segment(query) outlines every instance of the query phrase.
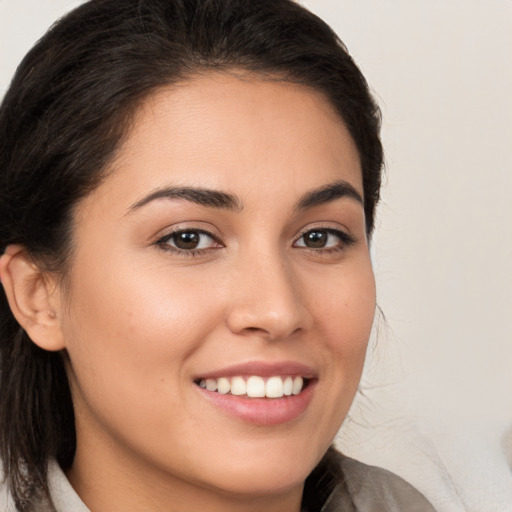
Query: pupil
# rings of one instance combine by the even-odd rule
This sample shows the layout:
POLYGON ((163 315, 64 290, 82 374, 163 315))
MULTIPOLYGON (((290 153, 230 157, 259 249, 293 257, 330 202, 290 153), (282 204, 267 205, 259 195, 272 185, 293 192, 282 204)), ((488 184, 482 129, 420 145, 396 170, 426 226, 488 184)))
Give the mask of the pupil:
POLYGON ((199 243, 200 239, 198 232, 184 232, 178 234, 175 239, 175 243, 178 248, 183 249, 193 249, 197 247, 199 243))
POLYGON ((308 247, 321 248, 325 246, 327 241, 327 233, 320 231, 313 231, 305 234, 305 242, 308 247))

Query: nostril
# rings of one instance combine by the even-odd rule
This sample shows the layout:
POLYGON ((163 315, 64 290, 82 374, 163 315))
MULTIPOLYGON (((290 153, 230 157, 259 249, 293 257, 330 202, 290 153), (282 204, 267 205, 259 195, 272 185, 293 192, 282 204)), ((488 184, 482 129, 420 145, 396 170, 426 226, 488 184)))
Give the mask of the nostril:
POLYGON ((245 327, 241 332, 249 335, 253 334, 273 341, 275 340, 284 339, 299 332, 302 328, 298 327, 289 331, 287 329, 286 332, 282 329, 269 327, 268 329, 261 327, 245 327))
POLYGON ((253 335, 265 338, 272 340, 276 338, 276 336, 272 333, 270 329, 269 330, 262 328, 249 326, 243 329, 242 333, 245 332, 245 334, 253 335))
POLYGON ((234 297, 232 304, 226 315, 226 323, 231 332, 241 335, 258 336, 273 340, 285 339, 301 330, 308 329, 310 316, 305 308, 295 295, 285 296, 276 292, 265 297, 254 297, 250 300, 241 300, 245 298, 234 297))

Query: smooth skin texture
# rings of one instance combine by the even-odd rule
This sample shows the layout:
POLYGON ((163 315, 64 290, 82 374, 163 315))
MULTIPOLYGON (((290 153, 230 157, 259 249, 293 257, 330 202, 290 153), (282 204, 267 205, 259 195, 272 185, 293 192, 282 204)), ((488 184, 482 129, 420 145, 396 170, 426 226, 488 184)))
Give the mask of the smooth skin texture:
MULTIPOLYGON (((38 312, 45 311, 50 327, 35 329, 32 339, 45 349, 66 349, 77 424, 77 456, 67 477, 92 512, 299 511, 304 480, 323 455, 346 416, 358 386, 375 308, 375 288, 367 241, 363 206, 353 194, 320 199, 306 206, 298 203, 309 193, 342 181, 363 196, 360 164, 357 150, 344 124, 320 93, 297 85, 226 73, 200 76, 153 94, 140 108, 133 129, 115 159, 110 176, 76 207, 73 252, 65 284, 38 285, 38 312), (198 376, 230 366, 255 361, 269 363, 291 361, 309 366, 315 373, 313 396, 306 410, 292 421, 273 425, 257 425, 233 416, 213 405, 194 382, 198 376), (205 205, 184 197, 161 197, 169 187, 207 189, 235 196, 230 204, 205 205), (180 237, 171 235, 177 230, 188 232, 180 237), (40 303, 47 290, 47 304, 40 303)), ((12 247, 2 262, 2 278, 21 320, 32 307, 26 291, 36 288, 12 283, 37 281, 37 275, 21 248, 12 247), (22 271, 34 273, 31 280, 22 271)))

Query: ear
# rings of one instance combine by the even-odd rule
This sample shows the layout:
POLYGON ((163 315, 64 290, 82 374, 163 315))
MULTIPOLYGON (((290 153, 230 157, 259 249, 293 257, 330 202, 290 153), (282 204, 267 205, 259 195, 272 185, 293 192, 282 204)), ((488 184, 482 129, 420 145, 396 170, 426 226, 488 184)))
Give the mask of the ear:
POLYGON ((11 244, 0 258, 0 278, 3 286, 12 312, 18 322, 34 343, 44 350, 55 351, 65 348, 64 340, 60 322, 60 305, 59 288, 55 280, 47 272, 43 272, 33 261, 23 246, 11 244))

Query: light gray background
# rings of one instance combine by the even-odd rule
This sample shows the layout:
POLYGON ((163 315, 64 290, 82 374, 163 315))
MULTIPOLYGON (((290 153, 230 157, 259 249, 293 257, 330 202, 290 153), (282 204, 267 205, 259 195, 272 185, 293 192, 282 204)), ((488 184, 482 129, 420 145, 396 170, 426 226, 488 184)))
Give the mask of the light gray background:
MULTIPOLYGON (((359 398, 340 436, 340 445, 350 455, 397 472, 423 491, 441 512, 512 512, 512 478, 503 447, 512 447, 512 435, 506 435, 512 424, 512 51, 512 2, 508 0, 307 0, 303 3, 329 22, 339 34, 366 75, 382 107, 384 119, 383 136, 387 158, 386 180, 373 249, 379 303, 387 317, 387 324, 379 324, 362 386, 365 396, 359 398)), ((5 90, 18 62, 31 45, 58 16, 81 2, 69 0, 0 0, 0 97, 5 90)))

